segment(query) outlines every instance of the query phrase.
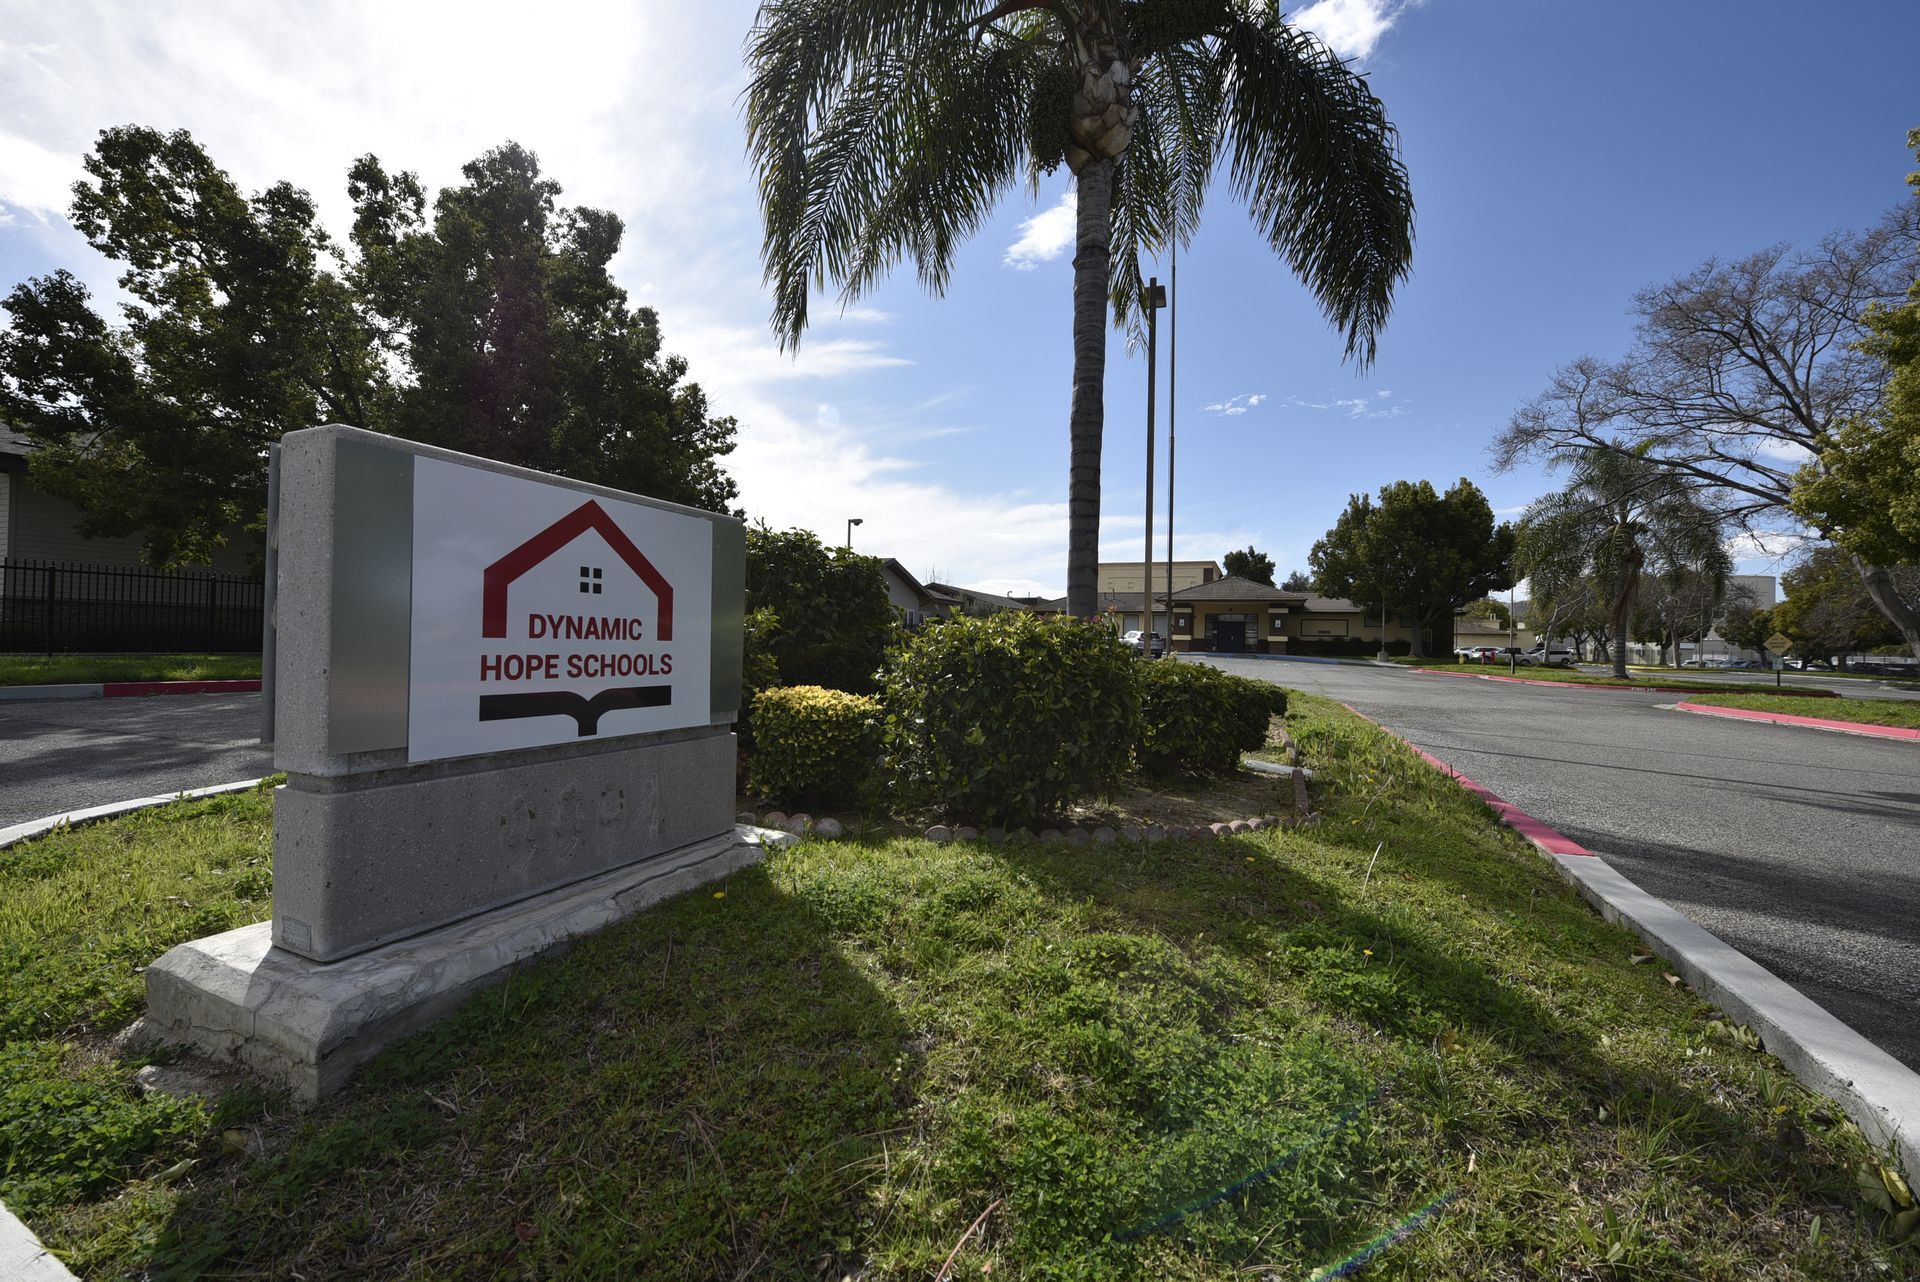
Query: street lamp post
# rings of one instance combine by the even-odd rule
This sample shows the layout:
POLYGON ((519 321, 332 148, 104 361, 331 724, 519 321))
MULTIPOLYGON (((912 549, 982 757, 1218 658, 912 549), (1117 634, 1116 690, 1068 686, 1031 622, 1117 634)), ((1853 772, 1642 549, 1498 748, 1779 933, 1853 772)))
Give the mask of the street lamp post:
POLYGON ((851 549, 851 537, 853 527, 859 526, 863 524, 863 518, 848 518, 845 543, 845 548, 850 551, 851 549))
POLYGON ((1143 292, 1142 306, 1147 315, 1149 359, 1147 378, 1146 437, 1145 533, 1143 567, 1143 620, 1141 632, 1142 655, 1151 659, 1152 620, 1153 499, 1155 382, 1157 359, 1157 311, 1166 304, 1165 290, 1153 276, 1143 292))
POLYGON ((1166 590, 1165 599, 1168 605, 1169 633, 1165 643, 1165 656, 1170 659, 1173 655, 1171 634, 1173 615, 1175 464, 1175 432, 1177 415, 1177 234, 1171 243, 1170 322, 1169 410, 1168 486, 1169 492, 1167 541, 1166 590))

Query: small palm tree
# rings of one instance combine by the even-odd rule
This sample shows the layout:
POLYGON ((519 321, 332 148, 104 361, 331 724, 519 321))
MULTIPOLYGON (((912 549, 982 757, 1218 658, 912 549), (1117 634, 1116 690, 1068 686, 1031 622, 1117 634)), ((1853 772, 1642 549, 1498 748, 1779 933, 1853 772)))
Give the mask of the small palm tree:
POLYGON ((1593 450, 1578 455, 1566 487, 1529 505, 1517 528, 1515 570, 1543 584, 1568 584, 1587 579, 1610 607, 1611 659, 1615 676, 1625 679, 1628 626, 1644 576, 1660 576, 1672 581, 1690 574, 1712 576, 1722 583, 1731 568, 1722 540, 1722 519, 1673 475, 1624 446, 1621 451, 1593 450))
POLYGON ((1015 183, 1067 165, 1077 185, 1067 600, 1072 614, 1090 618, 1095 602, 1107 303, 1111 296, 1122 324, 1137 317, 1142 257, 1193 235, 1216 162, 1225 158, 1231 189, 1346 338, 1346 354, 1366 366, 1412 254, 1412 201, 1394 130, 1367 85, 1312 35, 1283 21, 1273 3, 1227 0, 763 0, 748 45, 747 133, 760 182, 766 275, 774 296, 773 323, 784 346, 796 345, 807 324, 810 291, 831 281, 854 299, 906 255, 929 290, 944 289, 956 249, 1015 183))

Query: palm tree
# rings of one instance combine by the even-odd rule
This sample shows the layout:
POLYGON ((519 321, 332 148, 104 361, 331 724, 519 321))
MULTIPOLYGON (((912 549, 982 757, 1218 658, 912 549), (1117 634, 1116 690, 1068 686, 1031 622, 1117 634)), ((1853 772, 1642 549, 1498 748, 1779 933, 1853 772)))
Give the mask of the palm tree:
POLYGON ((1568 485, 1531 503, 1517 527, 1516 571, 1542 584, 1568 584, 1589 579, 1609 608, 1613 675, 1626 679, 1628 625, 1644 575, 1661 576, 1673 581, 1688 575, 1708 575, 1723 584, 1731 566, 1723 547, 1721 516, 1708 508, 1679 479, 1631 449, 1583 451, 1574 462, 1568 485))
POLYGON ((1366 366, 1412 253, 1412 201, 1394 130, 1368 86, 1311 34, 1286 24, 1268 0, 763 0, 748 45, 747 134, 758 174, 765 231, 762 261, 774 298, 772 322, 784 346, 796 345, 807 324, 810 290, 832 281, 852 300, 906 255, 930 291, 943 290, 957 247, 1022 175, 1034 183, 1064 162, 1074 176, 1077 201, 1070 437, 1068 602, 1071 613, 1090 618, 1095 600, 1107 302, 1124 325, 1139 314, 1142 256, 1192 236, 1216 162, 1225 159, 1231 190, 1346 339, 1346 355, 1366 366))

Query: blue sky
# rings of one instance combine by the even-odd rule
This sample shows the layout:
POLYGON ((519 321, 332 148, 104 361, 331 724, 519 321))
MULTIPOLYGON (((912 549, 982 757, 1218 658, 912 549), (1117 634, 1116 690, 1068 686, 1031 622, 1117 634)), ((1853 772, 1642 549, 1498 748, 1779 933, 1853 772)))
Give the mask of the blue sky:
MULTIPOLYGON (((749 513, 840 540, 846 516, 864 517, 855 544, 946 580, 1015 591, 1063 591, 1070 302, 1061 177, 1011 197, 962 255, 946 297, 928 297, 907 268, 843 315, 827 304, 795 360, 770 339, 757 263, 758 221, 740 139, 740 50, 752 4, 349 5, 265 10, 250 4, 55 5, 7 0, 0 21, 0 287, 62 265, 110 292, 113 273, 64 222, 65 189, 97 130, 121 122, 190 128, 247 189, 284 177, 312 189, 335 227, 348 222, 343 173, 366 150, 439 184, 482 149, 511 137, 536 149, 571 201, 613 208, 629 225, 616 273, 635 300, 659 308, 669 344, 742 430, 733 466, 749 513)), ((1499 509, 1515 511, 1552 483, 1538 473, 1488 474, 1487 440, 1568 359, 1623 350, 1633 290, 1721 257, 1867 223, 1904 197, 1905 130, 1920 123, 1911 54, 1920 46, 1920 6, 1904 3, 1560 4, 1494 0, 1323 0, 1298 15, 1364 68, 1400 130, 1419 214, 1415 265, 1370 371, 1341 364, 1339 342, 1223 189, 1180 267, 1178 556, 1218 556, 1249 541, 1295 569, 1351 493, 1403 478, 1475 479, 1499 509)), ((1132 558, 1140 548, 1145 365, 1115 336, 1109 362, 1103 553, 1132 558)), ((1742 570, 1771 572, 1768 557, 1745 555, 1742 570)))

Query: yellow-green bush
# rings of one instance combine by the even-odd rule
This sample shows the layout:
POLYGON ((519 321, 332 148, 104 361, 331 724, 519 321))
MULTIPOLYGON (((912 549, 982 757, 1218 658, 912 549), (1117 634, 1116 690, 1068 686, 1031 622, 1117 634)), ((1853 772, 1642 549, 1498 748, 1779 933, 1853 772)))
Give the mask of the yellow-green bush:
POLYGON ((880 751, 880 705, 874 698, 815 686, 790 686, 761 690, 754 703, 754 750, 749 769, 754 792, 789 803, 800 801, 846 801, 856 799, 875 773, 880 751))

